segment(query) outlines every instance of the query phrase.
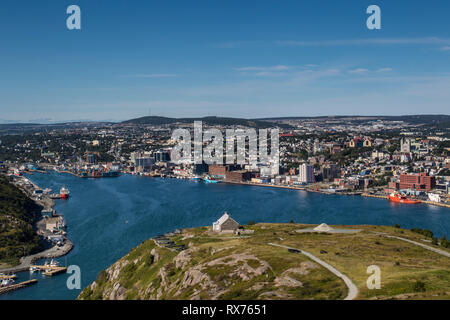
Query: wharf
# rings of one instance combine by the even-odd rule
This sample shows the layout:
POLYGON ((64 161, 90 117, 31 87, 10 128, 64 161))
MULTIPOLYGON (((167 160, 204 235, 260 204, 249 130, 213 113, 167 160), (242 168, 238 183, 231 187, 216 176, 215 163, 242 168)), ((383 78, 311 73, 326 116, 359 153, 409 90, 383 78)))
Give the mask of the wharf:
POLYGON ((81 176, 76 173, 75 173, 71 171, 65 170, 61 170, 60 173, 65 173, 70 174, 72 175, 80 178, 81 176))
MULTIPOLYGON (((450 208, 450 204, 443 203, 426 200, 421 200, 421 203, 425 204, 438 206, 443 207, 450 208)), ((376 195, 364 193, 360 196, 368 197, 384 199, 389 199, 388 196, 380 195, 376 195)))
POLYGON ((31 265, 30 268, 34 268, 39 270, 44 271, 44 275, 49 276, 58 275, 56 274, 64 273, 68 270, 67 269, 66 267, 57 266, 39 265, 31 265))
POLYGON ((1 276, 0 274, 0 280, 4 280, 15 279, 18 277, 15 275, 6 275, 2 274, 1 276))
POLYGON ((45 174, 49 174, 49 172, 45 170, 36 169, 27 170, 30 172, 28 173, 36 172, 45 174))
POLYGON ((5 293, 17 290, 37 283, 39 281, 36 279, 33 279, 19 283, 0 288, 0 295, 5 293))
POLYGON ((383 199, 388 199, 388 196, 380 195, 376 195, 372 194, 362 193, 361 196, 366 197, 376 198, 383 199))
POLYGON ((423 200, 422 203, 433 205, 449 208, 450 208, 450 204, 446 203, 437 202, 425 200, 423 200))

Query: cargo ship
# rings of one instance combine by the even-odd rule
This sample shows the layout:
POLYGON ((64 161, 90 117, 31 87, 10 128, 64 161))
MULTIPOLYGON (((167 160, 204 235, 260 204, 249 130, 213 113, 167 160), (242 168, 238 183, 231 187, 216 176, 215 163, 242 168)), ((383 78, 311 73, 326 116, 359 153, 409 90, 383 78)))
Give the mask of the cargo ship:
POLYGON ((389 195, 389 200, 393 202, 410 204, 414 204, 421 203, 421 201, 420 200, 408 198, 407 196, 403 194, 399 194, 398 192, 394 192, 389 195))
POLYGON ((70 192, 69 191, 64 185, 60 190, 60 198, 63 199, 68 199, 69 197, 70 192))

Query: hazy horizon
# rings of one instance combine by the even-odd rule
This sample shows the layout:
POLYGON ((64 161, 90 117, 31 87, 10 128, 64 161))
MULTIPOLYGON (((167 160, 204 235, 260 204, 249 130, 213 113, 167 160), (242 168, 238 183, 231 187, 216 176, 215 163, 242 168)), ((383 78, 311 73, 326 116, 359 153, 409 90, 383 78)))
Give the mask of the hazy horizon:
MULTIPOLYGON (((49 124, 75 123, 80 122, 103 122, 118 123, 130 120, 146 117, 162 117, 178 119, 188 118, 192 118, 217 117, 221 118, 222 116, 218 115, 206 115, 183 117, 169 117, 158 115, 153 115, 151 116, 146 115, 135 118, 129 118, 116 120, 114 119, 101 119, 97 120, 87 119, 70 119, 54 121, 50 119, 32 119, 28 121, 12 120, 0 119, 0 124, 40 124, 44 125, 49 124)), ((376 115, 347 114, 339 115, 336 114, 332 115, 324 115, 308 116, 304 115, 284 116, 255 117, 247 118, 231 116, 225 116, 222 118, 231 118, 253 120, 276 119, 286 119, 303 118, 340 117, 368 117, 366 118, 375 117, 391 117, 414 116, 450 116, 450 114, 432 114, 426 113, 428 114, 411 114, 389 115, 384 114, 376 115)))
POLYGON ((450 27, 448 17, 450 2, 443 0, 419 2, 376 1, 381 9, 381 30, 369 30, 366 25, 368 1, 288 1, 281 3, 274 0, 251 2, 233 0, 223 1, 173 1, 169 3, 158 1, 95 1, 79 0, 75 3, 81 8, 81 30, 67 30, 66 23, 68 2, 19 0, 3 3, 0 16, 2 48, 0 55, 0 122, 31 122, 40 121, 56 123, 67 121, 121 121, 149 115, 172 117, 191 117, 212 115, 242 118, 299 116, 440 114, 447 112, 450 99, 450 27))

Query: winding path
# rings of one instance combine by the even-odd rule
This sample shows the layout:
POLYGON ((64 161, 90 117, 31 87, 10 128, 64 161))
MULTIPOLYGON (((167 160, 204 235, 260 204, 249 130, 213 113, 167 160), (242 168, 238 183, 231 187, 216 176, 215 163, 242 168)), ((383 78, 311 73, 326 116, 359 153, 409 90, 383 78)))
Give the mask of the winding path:
POLYGON ((358 294, 358 290, 356 286, 351 279, 346 276, 329 264, 313 255, 305 251, 298 249, 282 245, 271 243, 267 243, 270 245, 288 249, 297 250, 301 253, 324 267, 334 274, 338 277, 342 279, 348 288, 349 290, 347 297, 343 300, 351 300, 355 299, 358 294))
POLYGON ((400 237, 396 236, 394 236, 384 233, 378 232, 374 232, 374 233, 385 236, 390 238, 394 238, 400 240, 419 246, 423 248, 434 252, 439 254, 450 258, 450 253, 446 251, 441 250, 415 241, 400 237))

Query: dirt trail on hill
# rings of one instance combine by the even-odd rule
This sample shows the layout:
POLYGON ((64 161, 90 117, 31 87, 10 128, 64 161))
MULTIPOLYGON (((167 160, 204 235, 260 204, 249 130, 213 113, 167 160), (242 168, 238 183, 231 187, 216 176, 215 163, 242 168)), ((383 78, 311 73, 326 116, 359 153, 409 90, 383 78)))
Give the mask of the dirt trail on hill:
POLYGON ((286 246, 277 244, 269 243, 268 244, 270 245, 284 248, 288 249, 297 250, 302 254, 306 256, 317 263, 321 265, 327 269, 338 277, 342 279, 348 288, 349 290, 347 297, 343 300, 351 300, 355 299, 358 294, 358 290, 356 286, 351 279, 346 276, 329 264, 313 255, 305 251, 299 249, 286 246))

